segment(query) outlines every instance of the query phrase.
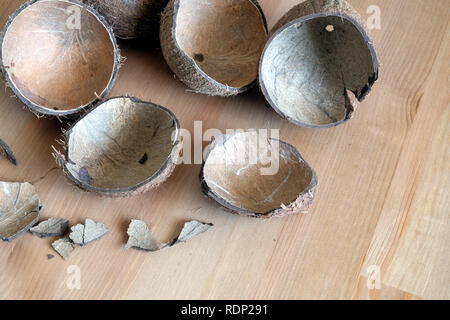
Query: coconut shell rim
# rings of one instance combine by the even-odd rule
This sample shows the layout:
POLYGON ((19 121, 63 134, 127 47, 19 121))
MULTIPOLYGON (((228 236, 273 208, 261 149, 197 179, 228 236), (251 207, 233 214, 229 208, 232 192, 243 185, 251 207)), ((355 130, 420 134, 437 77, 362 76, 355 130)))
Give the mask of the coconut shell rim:
MULTIPOLYGON (((219 82, 211 77, 202 70, 199 67, 195 61, 195 60, 188 56, 185 52, 179 45, 176 37, 177 19, 179 9, 180 5, 180 0, 174 0, 173 5, 174 6, 173 23, 171 32, 172 40, 175 46, 183 57, 185 61, 188 61, 191 66, 204 78, 209 82, 220 89, 233 94, 237 94, 242 93, 248 90, 254 86, 258 81, 258 73, 256 77, 253 81, 246 85, 241 87, 235 87, 226 85, 219 82)), ((262 18, 267 38, 269 35, 269 31, 266 18, 262 9, 257 0, 248 0, 257 8, 262 18)), ((171 5, 169 1, 168 6, 171 5)))
POLYGON ((8 144, 3 140, 0 137, 0 154, 1 156, 1 151, 3 150, 5 154, 7 160, 9 160, 13 165, 18 166, 18 162, 12 150, 8 144))
POLYGON ((101 94, 98 94, 96 99, 93 100, 87 104, 70 110, 55 110, 50 108, 46 108, 34 103, 24 96, 16 87, 10 77, 3 63, 3 44, 4 38, 11 24, 20 13, 37 2, 46 1, 48 0, 29 0, 19 7, 9 18, 0 34, 0 66, 4 79, 15 95, 22 103, 32 111, 42 115, 55 116, 66 116, 79 113, 90 108, 108 94, 111 90, 117 78, 118 72, 120 66, 121 56, 117 41, 112 28, 101 14, 97 10, 86 4, 77 0, 51 0, 54 1, 68 2, 78 5, 87 10, 95 16, 100 23, 104 26, 108 33, 113 44, 114 50, 114 64, 111 76, 108 84, 101 94))
POLYGON ((361 102, 367 97, 376 81, 378 80, 379 72, 379 61, 373 44, 371 38, 362 25, 355 19, 349 15, 341 13, 331 12, 323 12, 302 16, 287 23, 274 32, 267 41, 262 53, 259 65, 259 86, 266 100, 269 104, 281 117, 298 126, 309 128, 332 128, 344 123, 351 119, 354 109, 349 100, 346 89, 344 93, 346 101, 346 105, 347 113, 345 118, 339 121, 323 125, 308 124, 292 118, 283 113, 273 101, 268 92, 261 76, 263 62, 266 51, 271 44, 272 40, 285 30, 295 24, 301 24, 309 20, 323 17, 334 16, 348 20, 354 25, 363 37, 371 55, 374 69, 373 77, 370 77, 367 85, 362 92, 360 96, 355 98, 360 102, 361 102))
MULTIPOLYGON (((290 214, 288 210, 283 209, 281 206, 275 209, 273 209, 265 213, 258 213, 232 205, 227 201, 218 195, 209 187, 204 178, 204 169, 210 153, 217 144, 217 136, 215 136, 207 147, 205 159, 204 160, 199 175, 201 189, 204 195, 220 204, 225 209, 234 214, 253 218, 266 219, 274 217, 282 217, 290 214)), ((288 207, 294 205, 298 199, 301 199, 311 192, 313 193, 313 200, 317 191, 319 183, 317 173, 301 155, 299 151, 292 145, 282 140, 278 139, 270 138, 270 140, 277 141, 290 149, 298 159, 302 160, 312 172, 311 182, 305 190, 298 194, 296 198, 284 206, 288 207)), ((224 142, 234 135, 225 134, 223 135, 219 135, 225 138, 224 142)))
POLYGON ((149 184, 163 174, 170 165, 175 163, 174 155, 173 153, 178 151, 181 144, 180 140, 181 138, 181 126, 179 120, 171 110, 160 105, 131 96, 124 95, 126 96, 118 96, 109 98, 104 100, 79 118, 76 122, 71 125, 63 135, 64 136, 66 145, 64 158, 57 154, 57 162, 67 177, 79 187, 84 190, 112 196, 116 195, 129 194, 138 191, 145 186, 149 184), (177 134, 176 141, 173 145, 172 150, 169 156, 162 166, 154 174, 138 184, 125 188, 108 189, 95 187, 84 182, 74 177, 70 171, 66 166, 67 163, 71 163, 68 145, 71 133, 75 126, 92 112, 103 104, 116 99, 124 99, 122 98, 130 99, 132 102, 150 105, 166 112, 172 117, 175 123, 177 134))
POLYGON ((11 242, 19 238, 32 228, 32 227, 36 225, 40 218, 40 211, 42 207, 41 203, 39 203, 39 207, 34 210, 29 212, 28 214, 35 213, 36 213, 36 217, 24 228, 17 233, 12 236, 8 238, 6 238, 0 237, 1 240, 7 242, 11 242))

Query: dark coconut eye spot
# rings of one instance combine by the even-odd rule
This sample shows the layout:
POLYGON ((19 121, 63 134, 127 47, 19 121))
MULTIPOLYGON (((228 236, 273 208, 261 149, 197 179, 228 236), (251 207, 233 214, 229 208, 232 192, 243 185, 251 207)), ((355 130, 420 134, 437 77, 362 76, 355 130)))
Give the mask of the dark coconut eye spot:
POLYGON ((201 62, 205 61, 204 60, 204 58, 203 54, 195 54, 194 56, 194 60, 201 62))
POLYGON ((139 162, 140 164, 144 164, 148 161, 148 157, 147 153, 145 153, 142 158, 141 158, 139 162))

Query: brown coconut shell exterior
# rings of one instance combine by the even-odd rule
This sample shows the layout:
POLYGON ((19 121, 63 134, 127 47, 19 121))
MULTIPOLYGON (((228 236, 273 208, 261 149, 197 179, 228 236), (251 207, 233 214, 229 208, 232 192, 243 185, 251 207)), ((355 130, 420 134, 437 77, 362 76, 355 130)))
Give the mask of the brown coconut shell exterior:
MULTIPOLYGON (((170 0, 164 11, 161 19, 160 34, 161 48, 166 61, 171 69, 174 71, 178 78, 197 93, 215 96, 231 96, 239 94, 248 90, 256 84, 257 79, 248 85, 244 87, 239 88, 227 86, 218 82, 209 76, 198 67, 193 59, 192 59, 181 49, 176 40, 176 21, 178 12, 180 5, 180 0, 170 0)), ((268 34, 267 22, 264 14, 257 0, 249 0, 257 7, 264 22, 265 28, 268 34)))
MULTIPOLYGON (((344 17, 353 23, 363 36, 371 54, 375 72, 372 77, 369 78, 366 86, 360 95, 356 96, 356 99, 351 99, 345 91, 347 115, 345 119, 328 125, 317 126, 304 123, 291 118, 283 113, 272 100, 260 76, 259 79, 260 89, 270 106, 281 116, 287 120, 299 126, 313 128, 327 128, 339 125, 351 119, 354 111, 358 107, 358 103, 362 102, 369 94, 373 86, 378 79, 379 63, 370 33, 365 22, 357 11, 345 0, 307 0, 290 9, 274 26, 270 32, 270 37, 263 51, 262 57, 273 39, 283 30, 294 24, 299 25, 304 22, 311 19, 333 15, 338 15, 344 17)), ((263 62, 261 58, 260 65, 260 75, 263 62)))
POLYGON ((3 54, 2 50, 4 38, 9 27, 17 16, 23 11, 35 3, 42 0, 30 0, 24 4, 11 15, 3 30, 0 35, 0 68, 6 83, 11 89, 15 95, 31 112, 35 113, 38 117, 45 116, 53 116, 62 117, 66 116, 77 115, 88 109, 105 97, 111 90, 116 80, 121 63, 121 53, 112 29, 103 16, 102 16, 90 6, 76 0, 65 0, 63 1, 78 5, 92 13, 101 23, 105 28, 109 34, 114 48, 114 66, 110 80, 103 92, 98 93, 97 98, 85 105, 69 110, 56 110, 42 107, 26 98, 14 85, 6 69, 3 59, 3 54))
POLYGON ((167 112, 173 117, 175 125, 178 130, 181 128, 179 121, 173 113, 168 109, 162 106, 149 102, 143 101, 135 97, 125 96, 121 96, 117 97, 113 97, 103 101, 94 108, 84 115, 64 133, 65 141, 65 153, 64 155, 55 150, 53 155, 55 158, 57 163, 60 167, 69 181, 84 191, 96 193, 100 195, 114 198, 123 197, 129 197, 136 196, 149 191, 156 189, 166 181, 171 175, 175 169, 180 158, 180 154, 182 149, 181 137, 179 134, 173 146, 171 154, 160 169, 150 177, 144 181, 134 186, 120 189, 103 189, 92 186, 76 178, 67 167, 67 164, 71 162, 68 145, 73 127, 80 121, 101 105, 111 100, 122 98, 127 98, 137 103, 143 103, 148 104, 167 112))
POLYGON ((212 150, 217 146, 218 140, 217 138, 213 138, 211 143, 207 148, 205 159, 199 174, 200 184, 202 192, 206 197, 215 201, 228 211, 234 214, 242 216, 261 219, 280 218, 290 215, 296 215, 304 213, 307 208, 313 203, 319 188, 319 184, 317 175, 315 171, 303 158, 297 149, 293 146, 281 140, 272 139, 270 140, 275 140, 287 147, 295 154, 297 158, 305 163, 312 173, 312 178, 309 186, 292 201, 290 203, 279 208, 265 213, 257 213, 241 208, 234 206, 214 192, 207 184, 204 173, 205 165, 212 150))
POLYGON ((84 0, 84 2, 95 8, 99 13, 103 15, 108 22, 112 27, 117 38, 124 39, 146 38, 153 42, 159 43, 159 30, 161 15, 169 0, 135 0, 131 1, 115 0, 84 0))

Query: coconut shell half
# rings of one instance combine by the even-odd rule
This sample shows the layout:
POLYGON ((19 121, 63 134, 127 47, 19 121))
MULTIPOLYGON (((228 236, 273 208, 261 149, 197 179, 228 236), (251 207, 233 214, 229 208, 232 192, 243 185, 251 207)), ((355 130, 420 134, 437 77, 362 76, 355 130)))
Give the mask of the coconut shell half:
POLYGON ((180 125, 174 114, 165 108, 149 102, 144 102, 136 98, 126 97, 118 97, 107 100, 85 115, 66 132, 66 155, 55 154, 58 162, 69 179, 82 189, 108 196, 128 196, 144 192, 157 187, 165 181, 172 173, 178 160, 181 146, 180 139, 180 125))
POLYGON ((216 136, 207 149, 204 163, 200 174, 201 186, 205 195, 214 200, 233 213, 252 217, 263 218, 280 217, 285 215, 302 213, 313 202, 318 186, 317 175, 291 144, 275 139, 262 138, 255 132, 248 132, 229 135, 216 136), (270 166, 273 170, 268 170, 270 166), (268 159, 267 154, 271 155, 268 159))
POLYGON ((367 95, 378 78, 378 61, 373 44, 364 23, 358 13, 344 0, 309 0, 291 9, 275 26, 273 33, 267 43, 260 62, 260 84, 262 91, 270 105, 283 117, 300 126, 320 128, 338 125, 350 119, 358 101, 362 101, 367 95))
POLYGON ((196 92, 210 95, 227 96, 238 94, 248 89, 257 80, 259 59, 267 38, 267 27, 265 18, 261 8, 255 0, 170 0, 163 14, 160 33, 162 51, 168 64, 180 80, 196 92))
POLYGON ((159 27, 161 14, 169 0, 136 0, 132 1, 114 0, 84 0, 84 2, 92 6, 100 12, 106 19, 112 27, 116 36, 121 39, 125 39, 146 38, 158 40, 159 36, 159 27))
POLYGON ((39 114, 62 116, 77 113, 89 106, 108 93, 114 83, 119 65, 120 56, 113 32, 102 17, 93 9, 77 1, 71 0, 34 0, 26 3, 14 13, 6 25, 0 37, 0 63, 5 79, 19 99, 33 111, 39 114))

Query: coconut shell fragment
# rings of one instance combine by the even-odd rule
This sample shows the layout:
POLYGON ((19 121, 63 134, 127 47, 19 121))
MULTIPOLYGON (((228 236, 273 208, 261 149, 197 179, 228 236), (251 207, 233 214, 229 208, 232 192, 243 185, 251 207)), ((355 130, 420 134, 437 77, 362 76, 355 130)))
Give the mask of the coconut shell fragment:
POLYGON ((18 183, 0 182, 0 239, 4 241, 11 241, 19 237, 36 224, 39 219, 39 212, 41 208, 40 200, 33 185, 29 183, 18 183))
POLYGON ((34 235, 40 238, 57 237, 63 236, 67 233, 69 225, 69 221, 64 219, 55 218, 51 218, 47 220, 40 223, 36 226, 30 229, 30 232, 34 235))
POLYGON ((344 0, 308 0, 291 9, 274 27, 271 35, 264 49, 260 63, 260 87, 269 104, 283 117, 297 125, 316 128, 324 128, 338 125, 350 119, 358 103, 364 100, 378 78, 378 62, 375 50, 365 24, 358 13, 344 0))
POLYGON ((127 243, 125 247, 127 249, 134 248, 146 251, 150 251, 153 252, 161 250, 161 248, 164 246, 154 238, 150 230, 145 222, 140 220, 132 220, 127 231, 129 238, 127 243))
POLYGON ((26 3, 15 12, 7 23, 0 37, 0 65, 4 76, 8 84, 19 99, 35 113, 47 115, 62 116, 77 113, 88 107, 109 92, 115 80, 120 60, 120 54, 112 31, 105 20, 91 7, 74 0, 51 0, 39 1, 33 0, 26 3))
POLYGON ((122 39, 147 38, 151 40, 159 40, 159 25, 162 12, 169 0, 135 0, 131 1, 115 0, 85 0, 84 2, 92 6, 101 13, 112 27, 116 36, 122 39))
POLYGON ((18 163, 14 154, 10 147, 1 139, 0 140, 0 157, 2 156, 6 158, 8 160, 14 165, 17 166, 18 164, 18 163))
POLYGON ((70 240, 75 244, 82 246, 86 245, 95 241, 99 240, 105 236, 109 231, 106 225, 100 222, 96 222, 91 219, 86 219, 85 224, 79 224, 71 227, 71 232, 69 236, 70 240))
POLYGON ((70 255, 75 249, 75 247, 69 238, 62 238, 52 243, 52 246, 54 249, 63 259, 67 260, 70 255))
POLYGON ((267 38, 267 29, 265 17, 259 5, 256 0, 211 0, 207 1, 191 0, 170 0, 162 16, 160 34, 162 51, 168 64, 180 80, 196 92, 210 95, 227 96, 238 94, 248 89, 257 80, 259 59, 267 38))
POLYGON ((215 137, 207 149, 204 163, 200 174, 201 186, 204 194, 231 212, 245 216, 261 218, 281 217, 286 215, 303 213, 306 208, 313 202, 318 186, 318 180, 315 172, 292 145, 280 140, 265 137, 255 132, 236 133, 231 135, 220 135, 215 137))
POLYGON ((88 113, 72 126, 66 133, 66 155, 55 154, 59 163, 70 180, 82 189, 109 196, 127 196, 147 191, 157 187, 165 181, 172 173, 178 160, 181 146, 180 139, 180 125, 174 114, 165 108, 149 102, 144 102, 135 98, 125 97, 120 97, 107 100, 88 113))
POLYGON ((214 225, 210 223, 204 223, 199 221, 193 220, 195 221, 190 221, 185 223, 180 234, 173 240, 169 243, 169 246, 173 246, 178 244, 183 243, 195 237, 196 236, 206 232, 207 231, 214 225))
POLYGON ((178 236, 168 243, 161 243, 154 238, 150 230, 145 222, 140 220, 132 220, 130 224, 127 232, 129 239, 125 247, 128 249, 133 248, 141 250, 153 252, 185 242, 209 230, 214 225, 209 223, 204 223, 196 220, 187 222, 184 224, 183 228, 178 236))

